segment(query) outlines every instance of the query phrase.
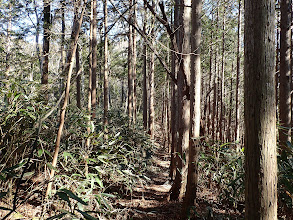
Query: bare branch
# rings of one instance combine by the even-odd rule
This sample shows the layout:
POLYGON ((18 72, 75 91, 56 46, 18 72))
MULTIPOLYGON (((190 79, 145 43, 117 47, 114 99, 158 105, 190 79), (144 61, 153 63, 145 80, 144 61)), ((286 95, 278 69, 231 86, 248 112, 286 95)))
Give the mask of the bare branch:
POLYGON ((145 32, 142 30, 135 24, 131 22, 126 18, 123 15, 117 8, 112 1, 113 0, 109 0, 109 1, 117 12, 119 13, 121 18, 122 18, 134 28, 145 40, 145 41, 150 49, 154 52, 159 61, 163 66, 167 73, 175 84, 177 84, 177 79, 175 77, 174 73, 169 69, 167 65, 164 61, 160 56, 157 50, 153 47, 151 42, 149 40, 145 32))

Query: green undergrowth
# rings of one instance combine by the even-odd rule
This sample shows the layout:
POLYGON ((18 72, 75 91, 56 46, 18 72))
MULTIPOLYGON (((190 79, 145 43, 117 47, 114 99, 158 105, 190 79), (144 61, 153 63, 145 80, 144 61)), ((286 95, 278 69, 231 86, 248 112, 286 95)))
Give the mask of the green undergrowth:
MULTIPOLYGON (((230 143, 221 144, 217 143, 212 145, 205 144, 199 158, 199 174, 202 176, 199 179, 200 183, 204 188, 213 190, 213 193, 219 194, 217 202, 228 207, 237 209, 240 213, 244 212, 245 193, 244 180, 245 176, 244 171, 244 154, 245 148, 239 148, 239 144, 230 143)), ((291 143, 287 141, 287 146, 279 150, 280 153, 277 158, 278 164, 278 209, 279 217, 283 220, 282 216, 292 216, 293 186, 293 147, 291 143)))
POLYGON ((279 203, 282 207, 282 212, 286 212, 285 213, 289 212, 293 214, 292 210, 293 202, 293 147, 291 143, 287 141, 287 147, 283 148, 279 156, 278 157, 278 195, 279 203))
POLYGON ((145 175, 147 168, 151 165, 152 145, 142 128, 134 126, 128 127, 128 119, 122 110, 114 109, 109 112, 109 122, 107 136, 102 125, 102 112, 97 111, 97 121, 89 121, 90 116, 86 112, 78 109, 73 102, 67 107, 66 119, 62 137, 58 161, 53 180, 53 187, 49 198, 45 200, 44 195, 48 181, 49 170, 53 168, 51 164, 59 122, 59 107, 47 119, 42 122, 40 131, 38 134, 38 123, 55 105, 44 104, 31 94, 32 84, 20 85, 15 81, 15 85, 0 89, 0 123, 1 127, 0 152, 0 209, 7 214, 15 205, 19 210, 28 203, 35 203, 42 207, 41 216, 50 219, 60 219, 66 217, 73 219, 86 218, 84 219, 115 218, 124 212, 113 208, 113 202, 127 192, 131 195, 133 186, 142 182, 149 181, 145 175), (21 178, 19 189, 16 194, 17 186, 21 178), (37 144, 34 149, 35 139, 37 144), (89 139, 91 144, 86 144, 89 139), (91 132, 86 131, 90 127, 91 132))
POLYGON ((209 189, 213 189, 215 194, 218 194, 218 203, 228 205, 228 207, 241 209, 242 205, 244 201, 244 165, 243 167, 244 159, 244 149, 239 148, 239 144, 233 143, 228 143, 222 144, 216 143, 212 145, 205 144, 204 149, 200 155, 199 162, 200 175, 202 175, 200 179, 201 183, 204 187, 209 189))

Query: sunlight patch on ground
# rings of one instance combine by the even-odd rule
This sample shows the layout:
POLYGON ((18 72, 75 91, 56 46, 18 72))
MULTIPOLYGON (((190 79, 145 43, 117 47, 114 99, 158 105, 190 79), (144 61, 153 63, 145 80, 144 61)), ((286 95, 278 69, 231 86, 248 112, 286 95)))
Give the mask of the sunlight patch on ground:
POLYGON ((153 160, 155 164, 159 166, 164 168, 168 168, 170 166, 170 162, 168 161, 164 161, 156 157, 153 157, 153 160))
POLYGON ((171 187, 171 185, 170 184, 158 185, 153 184, 153 185, 148 186, 144 186, 142 189, 142 187, 138 187, 134 188, 134 191, 139 192, 146 192, 146 190, 150 190, 155 191, 162 193, 168 193, 170 191, 171 187))

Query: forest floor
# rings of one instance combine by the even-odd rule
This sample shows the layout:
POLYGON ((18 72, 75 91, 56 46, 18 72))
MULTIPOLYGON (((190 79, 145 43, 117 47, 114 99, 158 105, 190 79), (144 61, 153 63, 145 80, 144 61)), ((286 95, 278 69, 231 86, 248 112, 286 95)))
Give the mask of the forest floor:
POLYGON ((179 219, 180 215, 180 211, 181 203, 173 201, 168 201, 168 197, 171 186, 169 182, 169 156, 166 156, 166 151, 162 148, 160 149, 156 149, 153 156, 153 166, 151 167, 146 175, 152 182, 147 185, 139 185, 133 189, 132 194, 122 199, 118 200, 115 206, 122 209, 128 209, 129 216, 133 219, 156 219, 160 220, 169 219, 179 219))
MULTIPOLYGON (((151 183, 144 185, 139 185, 135 188, 133 190, 131 195, 117 201, 115 207, 123 209, 127 209, 130 219, 142 219, 173 220, 180 219, 180 217, 182 202, 172 201, 169 200, 169 192, 171 188, 169 175, 170 155, 166 149, 158 145, 154 151, 153 160, 153 166, 151 167, 146 175, 151 179, 151 183)), ((218 192, 214 188, 210 189, 205 189, 207 188, 200 185, 197 194, 198 200, 197 198, 196 210, 197 216, 191 219, 217 219, 221 220, 228 219, 244 219, 243 213, 238 210, 219 203, 217 196, 218 192)))
MULTIPOLYGON (((112 200, 114 209, 123 210, 123 215, 115 217, 118 219, 140 219, 173 220, 180 219, 180 216, 182 203, 177 201, 170 201, 168 197, 171 186, 169 174, 170 158, 170 154, 167 149, 160 144, 155 144, 155 145, 152 157, 152 165, 149 166, 146 174, 144 174, 149 180, 147 184, 143 183, 139 184, 132 189, 131 193, 128 192, 121 195, 119 192, 121 198, 112 200)), ((197 213, 196 219, 222 219, 243 219, 243 213, 236 209, 224 205, 219 202, 218 195, 218 190, 213 186, 209 188, 199 185, 197 195, 196 213, 197 213)), ((17 211, 23 214, 19 216, 15 213, 8 219, 34 219, 31 217, 39 216, 42 211, 42 202, 39 198, 31 197, 30 202, 21 206, 17 211)), ((4 215, 6 213, 0 211, 0 220, 4 215)), ((6 204, 0 204, 0 206, 5 206, 6 204)), ((22 188, 23 193, 25 193, 22 188)))

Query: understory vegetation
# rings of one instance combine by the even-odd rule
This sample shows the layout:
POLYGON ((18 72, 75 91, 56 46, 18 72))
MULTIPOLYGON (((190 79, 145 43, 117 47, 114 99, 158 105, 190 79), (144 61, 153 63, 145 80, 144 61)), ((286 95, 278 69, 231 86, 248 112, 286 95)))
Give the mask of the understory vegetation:
MULTIPOLYGON (((112 109, 109 113, 110 122, 108 135, 105 140, 101 118, 97 120, 95 126, 87 124, 88 115, 76 107, 74 103, 69 105, 58 164, 58 168, 53 168, 56 172, 53 189, 49 198, 45 199, 44 193, 49 181, 48 172, 52 167, 52 157, 58 124, 57 116, 59 107, 44 105, 30 91, 34 90, 35 85, 31 83, 21 85, 16 81, 0 89, 0 100, 5 100, 1 105, 0 120, 1 128, 0 151, 1 155, 0 162, 0 207, 1 213, 8 214, 11 210, 21 210, 21 207, 41 206, 42 208, 35 217, 44 217, 48 219, 59 219, 63 217, 93 219, 127 219, 131 217, 128 210, 115 207, 117 199, 132 195, 132 191, 135 186, 151 182, 151 180, 146 174, 152 165, 154 150, 157 148, 141 127, 127 127, 127 115, 120 109, 112 109), (90 149, 86 147, 86 142, 90 137, 92 144, 90 149), (86 132, 89 125, 92 129, 90 135, 86 132)), ((213 144, 203 143, 199 161, 199 190, 204 198, 204 191, 211 191, 218 196, 217 203, 236 210, 243 214, 244 208, 244 148, 240 148, 238 143, 213 144)), ((293 147, 289 142, 286 150, 278 157, 279 171, 279 193, 280 213, 291 213, 293 189, 292 185, 293 177, 293 147)), ((25 217, 22 212, 15 211, 14 217, 25 217)))
POLYGON ((72 217, 83 216, 90 219, 89 214, 94 212, 94 216, 105 216, 112 217, 119 214, 119 211, 115 211, 110 200, 120 197, 122 193, 131 194, 133 187, 138 183, 150 181, 144 174, 151 164, 152 144, 141 128, 131 128, 127 126, 127 118, 124 113, 119 110, 112 110, 109 114, 111 121, 106 142, 102 128, 101 123, 98 119, 95 126, 86 124, 88 115, 77 108, 74 104, 69 106, 59 158, 58 168, 54 168, 57 174, 54 178, 54 188, 48 201, 44 201, 44 192, 48 183, 48 169, 52 168, 52 157, 58 124, 57 118, 58 108, 54 111, 50 111, 55 106, 47 106, 38 101, 30 92, 34 85, 20 85, 16 82, 10 86, 1 88, 1 100, 7 100, 1 106, 1 137, 0 148, 2 156, 0 160, 1 202, 0 209, 9 211, 35 199, 39 202, 43 202, 43 209, 51 211, 42 213, 45 216, 55 216, 59 218, 68 215, 72 217), (87 138, 92 140, 90 149, 86 147, 87 138), (91 134, 87 134, 87 126, 91 126, 91 134), (56 207, 56 211, 52 211, 52 206, 56 207))

